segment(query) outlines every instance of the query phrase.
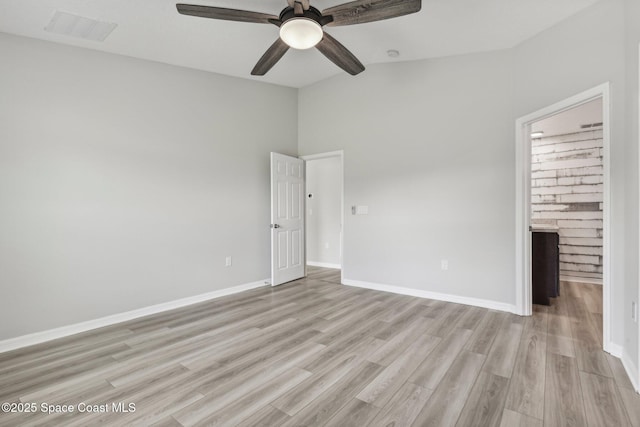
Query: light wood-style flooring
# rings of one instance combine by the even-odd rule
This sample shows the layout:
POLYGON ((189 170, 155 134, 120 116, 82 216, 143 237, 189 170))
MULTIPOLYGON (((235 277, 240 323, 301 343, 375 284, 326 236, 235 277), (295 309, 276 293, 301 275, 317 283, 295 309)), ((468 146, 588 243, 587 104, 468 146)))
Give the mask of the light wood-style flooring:
POLYGON ((0 413, 0 426, 89 426, 93 425, 218 426, 509 426, 640 426, 640 398, 632 389, 620 361, 602 352, 602 298, 599 286, 562 282, 561 295, 550 307, 535 306, 535 315, 528 318, 490 310, 339 285, 339 271, 312 268, 308 278, 275 288, 261 288, 0 355, 0 402, 107 405, 135 403, 135 412, 106 412, 40 413, 0 413))

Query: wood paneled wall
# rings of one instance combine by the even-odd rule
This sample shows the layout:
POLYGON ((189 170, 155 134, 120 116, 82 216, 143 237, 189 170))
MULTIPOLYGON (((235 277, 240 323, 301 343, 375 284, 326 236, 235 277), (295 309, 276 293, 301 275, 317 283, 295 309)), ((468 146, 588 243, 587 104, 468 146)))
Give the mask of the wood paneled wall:
POLYGON ((603 194, 603 149, 602 128, 570 134, 536 138, 532 140, 532 224, 551 224, 559 227, 560 243, 560 269, 563 276, 592 278, 590 279, 602 280, 603 194))

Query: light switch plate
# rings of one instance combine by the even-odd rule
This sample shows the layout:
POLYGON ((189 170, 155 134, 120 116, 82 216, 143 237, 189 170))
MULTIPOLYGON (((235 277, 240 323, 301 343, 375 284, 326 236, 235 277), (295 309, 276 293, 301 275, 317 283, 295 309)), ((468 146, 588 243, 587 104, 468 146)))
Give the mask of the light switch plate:
POLYGON ((361 215, 367 215, 368 213, 368 206, 356 206, 356 214, 361 215))

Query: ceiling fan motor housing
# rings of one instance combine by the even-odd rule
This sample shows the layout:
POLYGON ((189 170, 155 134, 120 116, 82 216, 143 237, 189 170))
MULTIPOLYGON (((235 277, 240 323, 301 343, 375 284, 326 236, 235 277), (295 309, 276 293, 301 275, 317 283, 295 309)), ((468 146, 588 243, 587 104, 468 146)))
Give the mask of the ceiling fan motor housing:
POLYGON ((303 10, 301 14, 300 13, 296 14, 293 7, 287 7, 283 9, 279 16, 279 19, 282 24, 291 19, 298 18, 305 18, 310 19, 316 22, 321 26, 326 25, 334 20, 331 16, 323 16, 319 10, 311 6, 307 10, 303 10))

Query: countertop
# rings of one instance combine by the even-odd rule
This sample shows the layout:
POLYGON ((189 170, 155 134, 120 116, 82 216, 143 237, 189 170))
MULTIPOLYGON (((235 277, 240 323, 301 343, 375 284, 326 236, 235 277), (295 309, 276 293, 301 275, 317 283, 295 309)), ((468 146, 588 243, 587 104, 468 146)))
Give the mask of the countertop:
POLYGON ((560 227, 552 225, 548 224, 531 224, 529 228, 530 232, 540 232, 557 233, 560 227))

